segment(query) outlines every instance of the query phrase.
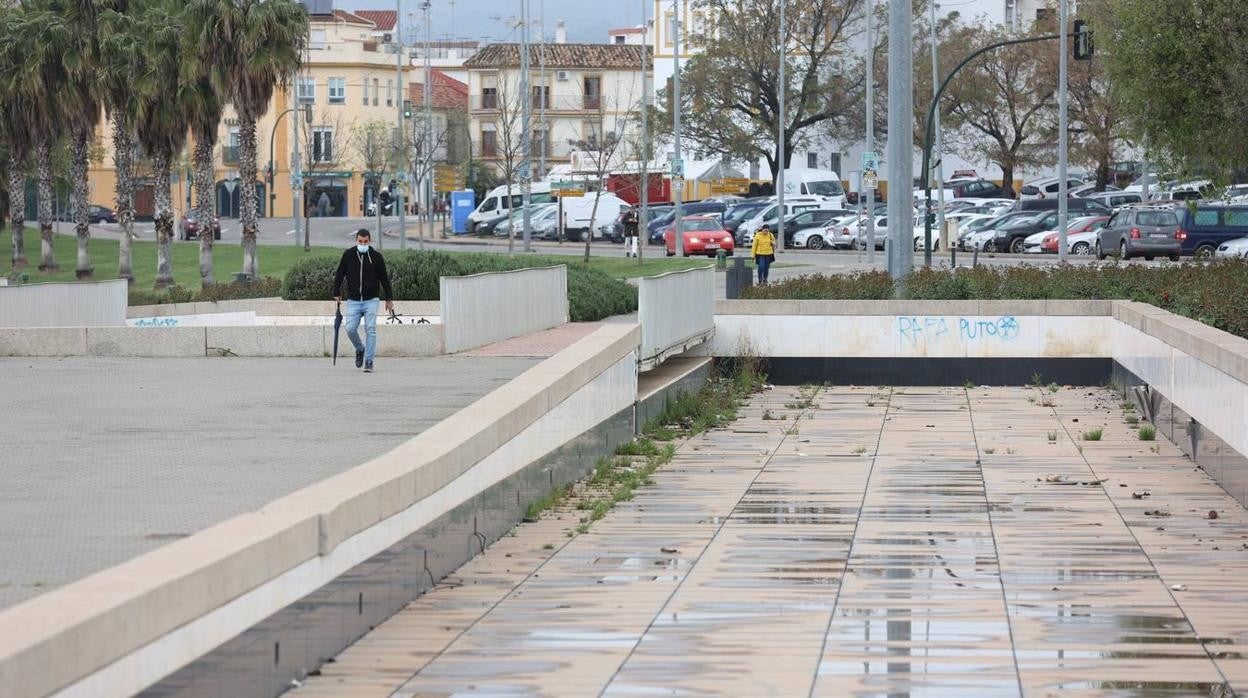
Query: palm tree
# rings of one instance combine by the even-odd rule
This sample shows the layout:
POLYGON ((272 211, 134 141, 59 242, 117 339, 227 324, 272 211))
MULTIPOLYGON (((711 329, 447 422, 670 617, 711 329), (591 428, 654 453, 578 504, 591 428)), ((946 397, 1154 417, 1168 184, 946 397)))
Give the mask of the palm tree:
POLYGON ((136 128, 139 95, 133 88, 133 76, 137 75, 144 64, 140 32, 134 25, 135 19, 129 14, 131 9, 129 0, 113 0, 111 7, 103 11, 99 16, 100 68, 100 91, 110 121, 116 179, 115 186, 115 204, 117 217, 121 230, 118 271, 119 278, 134 281, 131 246, 133 238, 135 176, 134 165, 137 147, 136 128))
POLYGON ((214 40, 210 33, 192 23, 205 20, 205 16, 188 13, 190 43, 194 48, 186 54, 183 64, 187 103, 186 113, 194 145, 192 154, 193 166, 193 185, 197 218, 201 223, 199 265, 202 286, 207 287, 214 284, 213 237, 209 225, 207 234, 203 222, 212 220, 214 209, 214 152, 225 103, 220 87, 229 80, 222 72, 222 67, 212 61, 220 59, 211 50, 214 40))
POLYGON ((28 264, 24 249, 25 169, 29 142, 24 123, 19 94, 9 81, 13 79, 18 61, 18 54, 13 44, 4 37, 16 36, 16 14, 11 7, 12 3, 0 0, 0 6, 5 6, 5 12, 0 13, 0 135, 7 148, 7 186, 10 198, 8 212, 9 224, 12 229, 12 267, 16 269, 25 268, 28 264))
POLYGON ((61 13, 63 9, 56 0, 28 0, 5 12, 4 30, 5 58, 0 64, 5 73, 0 78, 0 87, 15 98, 16 120, 25 126, 23 135, 33 142, 38 183, 38 217, 41 241, 40 271, 53 271, 58 268, 53 251, 53 224, 52 149, 63 133, 63 95, 67 81, 66 55, 73 47, 73 33, 61 13))
POLYGON ((141 66, 132 78, 132 88, 137 94, 136 120, 138 141, 153 162, 156 236, 158 244, 156 288, 171 286, 174 282, 171 263, 171 246, 173 235, 171 176, 173 161, 184 145, 187 137, 186 116, 184 112, 185 86, 180 80, 180 64, 183 59, 185 23, 181 3, 177 0, 143 0, 131 3, 133 20, 126 25, 139 33, 127 39, 140 51, 141 66))
POLYGON ((66 81, 59 102, 71 137, 73 205, 77 243, 76 275, 78 279, 92 277, 93 269, 88 252, 88 243, 90 235, 88 212, 88 182, 89 150, 100 112, 97 69, 100 64, 100 44, 98 38, 98 24, 99 4, 96 0, 56 0, 52 5, 66 26, 66 32, 72 48, 62 57, 66 81))
POLYGON ((256 182, 257 172, 256 159, 257 149, 256 122, 268 111, 275 87, 286 84, 299 67, 308 32, 308 16, 305 8, 292 0, 192 0, 189 10, 194 18, 192 23, 201 33, 199 44, 207 49, 205 59, 218 68, 215 75, 222 93, 228 95, 239 118, 240 221, 242 225, 243 273, 254 279, 257 275, 256 238, 258 232, 256 182))

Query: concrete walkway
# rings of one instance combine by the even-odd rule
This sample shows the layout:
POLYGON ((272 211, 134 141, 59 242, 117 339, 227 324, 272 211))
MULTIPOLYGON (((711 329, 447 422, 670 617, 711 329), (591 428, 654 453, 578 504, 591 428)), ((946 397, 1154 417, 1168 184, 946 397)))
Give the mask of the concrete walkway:
POLYGON ((734 426, 686 442, 650 486, 579 536, 567 537, 583 512, 562 511, 522 527, 346 651, 295 694, 302 696, 588 695, 879 696, 1226 696, 1248 691, 1248 513, 1168 443, 1140 441, 1112 394, 1100 389, 863 389, 823 388, 807 403, 794 389, 777 389, 756 398, 734 426), (1101 441, 1082 436, 1100 428, 1101 441))
POLYGON ((7 606, 133 557, 343 471, 391 449, 501 385, 537 362, 527 358, 439 357, 420 359, 379 359, 374 375, 355 370, 350 344, 334 368, 328 359, 112 359, 108 358, 0 359, 0 607, 7 606))

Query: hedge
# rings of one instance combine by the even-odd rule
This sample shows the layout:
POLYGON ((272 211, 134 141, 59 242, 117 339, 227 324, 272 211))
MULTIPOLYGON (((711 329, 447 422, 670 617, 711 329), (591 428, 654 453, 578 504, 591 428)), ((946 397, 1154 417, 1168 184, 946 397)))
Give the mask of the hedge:
POLYGON ((154 305, 168 303, 207 302, 256 298, 268 298, 277 295, 282 287, 282 280, 272 277, 263 277, 253 282, 247 283, 232 282, 228 283, 219 283, 197 290, 191 289, 181 286, 175 286, 160 290, 129 289, 129 305, 154 305))
MULTIPOLYGON (((571 321, 595 321, 614 315, 634 312, 637 308, 637 292, 634 287, 601 271, 590 268, 571 258, 544 256, 511 257, 485 253, 449 254, 437 251, 386 252, 386 260, 396 300, 439 300, 439 277, 469 275, 478 273, 560 265, 567 266, 568 294, 571 321)), ((289 270, 282 287, 282 296, 288 300, 328 300, 339 256, 319 255, 298 260, 289 270)))
POLYGON ((1248 337, 1248 261, 1226 260, 1206 264, 1192 263, 1154 267, 1115 264, 1088 266, 1059 265, 1048 267, 1029 266, 922 269, 909 276, 898 288, 885 272, 863 272, 838 276, 808 275, 746 290, 743 297, 761 299, 985 299, 1115 299, 1145 302, 1242 337, 1248 337))

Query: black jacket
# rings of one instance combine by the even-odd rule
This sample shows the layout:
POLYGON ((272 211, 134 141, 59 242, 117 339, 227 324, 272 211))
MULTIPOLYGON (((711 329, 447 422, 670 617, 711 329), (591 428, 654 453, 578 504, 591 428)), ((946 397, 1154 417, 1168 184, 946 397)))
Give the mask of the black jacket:
POLYGON ((350 300, 370 300, 379 297, 379 287, 385 291, 385 300, 393 300, 393 295, 387 270, 381 253, 370 248, 368 252, 361 255, 354 246, 344 251, 335 275, 331 295, 339 298, 342 284, 345 278, 347 290, 346 298, 350 300))

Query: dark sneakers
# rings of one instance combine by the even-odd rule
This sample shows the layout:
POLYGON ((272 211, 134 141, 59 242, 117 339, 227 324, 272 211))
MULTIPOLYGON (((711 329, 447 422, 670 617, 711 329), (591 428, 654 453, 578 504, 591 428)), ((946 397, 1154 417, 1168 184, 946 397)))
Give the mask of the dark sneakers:
POLYGON ((373 372, 373 361, 368 361, 364 366, 364 372, 369 373, 373 372))
POLYGON ((365 351, 357 351, 355 354, 355 367, 359 368, 363 367, 365 351))

